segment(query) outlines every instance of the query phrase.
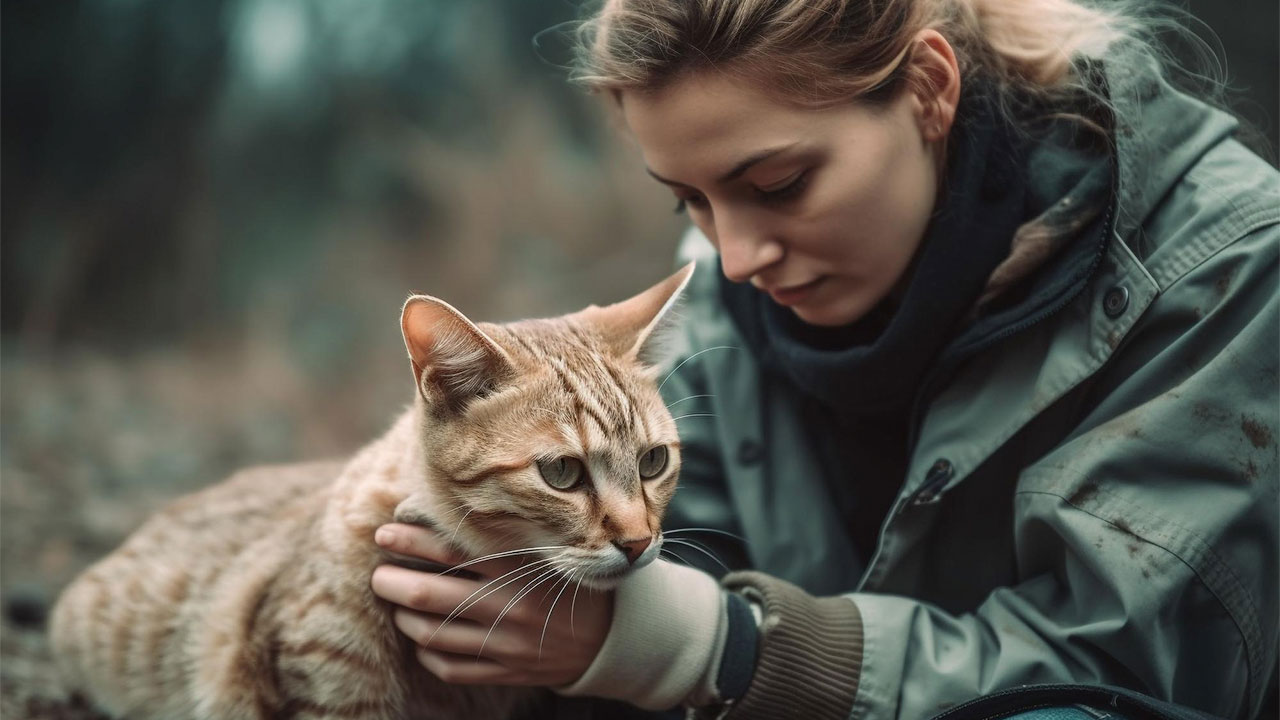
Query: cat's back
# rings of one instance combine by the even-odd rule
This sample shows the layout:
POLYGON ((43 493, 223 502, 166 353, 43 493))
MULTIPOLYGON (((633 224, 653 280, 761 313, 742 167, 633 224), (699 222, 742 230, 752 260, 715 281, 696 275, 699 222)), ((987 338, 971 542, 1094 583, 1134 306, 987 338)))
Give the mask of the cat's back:
POLYGON ((254 605, 265 600, 270 583, 291 560, 322 511, 331 485, 343 468, 342 462, 316 462, 244 469, 223 482, 175 501, 146 521, 121 547, 85 571, 62 593, 51 617, 53 650, 65 677, 77 690, 84 690, 110 712, 135 717, 196 717, 190 686, 220 680, 206 677, 212 667, 237 664, 195 662, 193 658, 237 650, 232 636, 261 608, 254 605))

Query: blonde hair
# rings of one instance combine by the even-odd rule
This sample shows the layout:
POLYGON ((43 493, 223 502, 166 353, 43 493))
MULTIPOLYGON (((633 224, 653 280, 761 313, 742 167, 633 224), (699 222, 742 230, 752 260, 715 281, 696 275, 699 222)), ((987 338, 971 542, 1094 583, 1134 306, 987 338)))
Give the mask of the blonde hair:
POLYGON ((1086 107, 1109 109, 1109 102, 1083 68, 1119 40, 1133 40, 1164 65, 1175 65, 1152 39, 1156 32, 1172 29, 1184 33, 1199 52, 1205 45, 1175 21, 1161 20, 1147 10, 1145 18, 1120 0, 1103 9, 1075 0, 609 0, 579 27, 574 80, 597 92, 655 91, 684 73, 708 68, 763 83, 771 92, 804 107, 822 107, 857 100, 874 104, 894 98, 900 90, 928 82, 910 61, 918 32, 934 28, 953 46, 963 80, 978 76, 995 88, 1000 111, 1016 120, 1034 109, 1036 115, 1069 116, 1099 131, 1094 113, 1083 114, 1086 107), (1081 98, 1091 98, 1099 104, 1080 103, 1081 98))

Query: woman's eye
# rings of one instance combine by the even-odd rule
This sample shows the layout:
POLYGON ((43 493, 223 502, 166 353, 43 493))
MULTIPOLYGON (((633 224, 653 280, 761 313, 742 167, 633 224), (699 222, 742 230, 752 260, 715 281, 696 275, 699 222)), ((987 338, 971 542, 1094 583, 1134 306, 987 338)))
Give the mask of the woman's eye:
POLYGON ((668 456, 667 455, 667 450, 665 446, 658 446, 649 450, 640 458, 638 466, 639 473, 642 479, 651 479, 657 476, 666 468, 668 456))
POLYGON ((563 456, 554 459, 541 461, 537 463, 539 471, 545 481, 552 487, 559 490, 569 490, 578 485, 585 473, 584 464, 579 460, 572 457, 563 456))
POLYGON ((682 197, 677 197, 677 204, 674 210, 675 214, 681 214, 686 213, 689 207, 697 209, 705 205, 705 198, 699 195, 698 196, 682 197))
POLYGON ((765 202, 772 203, 785 201, 796 197, 806 186, 809 174, 807 170, 796 174, 791 180, 780 187, 767 189, 757 189, 760 198, 765 202))

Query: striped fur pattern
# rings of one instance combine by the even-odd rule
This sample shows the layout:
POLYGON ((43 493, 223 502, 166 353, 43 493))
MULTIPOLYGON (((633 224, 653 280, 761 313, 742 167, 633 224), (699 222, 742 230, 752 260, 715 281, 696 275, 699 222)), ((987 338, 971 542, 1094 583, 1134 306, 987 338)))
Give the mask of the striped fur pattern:
POLYGON ((508 718, 536 708, 545 690, 446 685, 416 663, 413 645, 391 623, 390 607, 369 590, 370 575, 385 558, 372 540, 375 528, 394 519, 433 526, 472 556, 525 548, 549 548, 530 555, 555 569, 553 580, 605 588, 657 555, 662 514, 676 486, 680 449, 674 423, 656 390, 651 358, 655 333, 693 268, 688 268, 633 300, 556 319, 476 326, 444 303, 422 295, 409 299, 402 322, 418 388, 414 403, 387 432, 347 461, 249 469, 165 508, 65 590, 53 612, 51 630, 54 652, 67 681, 115 717, 206 720, 456 718, 508 718), (538 464, 560 457, 578 458, 586 470, 578 487, 557 491, 541 475, 538 464), (638 460, 655 447, 663 447, 668 460, 659 474, 642 480, 638 460), (653 541, 632 566, 620 544, 644 538, 653 541))

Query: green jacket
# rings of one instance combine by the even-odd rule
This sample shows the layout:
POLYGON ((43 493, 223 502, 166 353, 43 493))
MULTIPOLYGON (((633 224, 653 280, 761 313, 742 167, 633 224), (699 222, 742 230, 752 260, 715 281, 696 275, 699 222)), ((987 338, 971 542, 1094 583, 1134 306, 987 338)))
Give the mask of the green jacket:
POLYGON ((1278 459, 1280 350, 1277 261, 1280 233, 1280 174, 1232 139, 1233 119, 1169 88, 1145 63, 1110 62, 1105 70, 1116 112, 1116 197, 1107 250, 1087 289, 1060 311, 1011 335, 967 361, 926 409, 905 479, 868 566, 859 561, 827 487, 864 481, 855 468, 825 467, 815 440, 826 428, 809 426, 798 396, 762 375, 719 300, 713 249, 695 230, 682 242, 681 261, 703 259, 688 292, 683 344, 662 392, 673 405, 681 430, 684 470, 666 525, 720 529, 746 538, 745 564, 760 573, 734 574, 725 583, 765 598, 760 655, 752 688, 731 717, 790 715, 812 694, 844 695, 832 716, 922 719, 976 695, 1024 684, 1066 681, 1124 686, 1229 717, 1258 717, 1277 688, 1278 459), (822 627, 783 640, 779 627, 827 622, 779 578, 814 596, 847 596, 861 625, 827 649, 822 627))

